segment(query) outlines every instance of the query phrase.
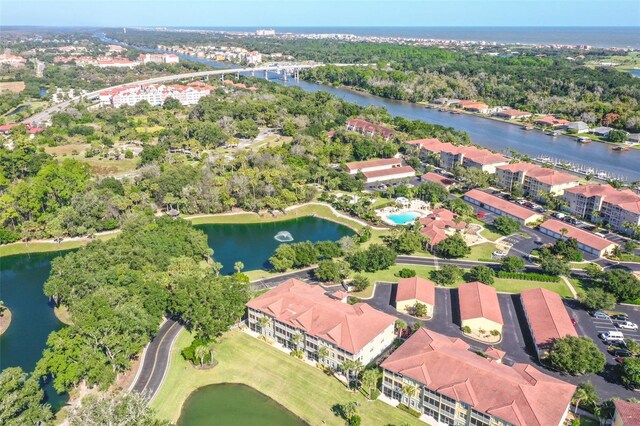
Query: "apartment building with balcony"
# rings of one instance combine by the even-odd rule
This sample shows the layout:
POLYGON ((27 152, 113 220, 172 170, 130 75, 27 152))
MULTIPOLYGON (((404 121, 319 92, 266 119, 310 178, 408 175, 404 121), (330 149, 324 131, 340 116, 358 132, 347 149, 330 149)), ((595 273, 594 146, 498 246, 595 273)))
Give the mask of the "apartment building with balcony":
POLYGON ((517 426, 547 426, 564 424, 576 386, 547 375, 527 363, 508 366, 470 351, 470 345, 459 339, 448 337, 422 327, 416 332, 381 364, 383 371, 382 391, 386 397, 400 402, 428 416, 427 423, 432 425, 517 426))
POLYGON ((387 127, 369 122, 369 121, 361 119, 352 119, 347 121, 345 127, 347 131, 352 131, 357 132, 366 136, 377 136, 381 137, 385 140, 389 140, 394 136, 394 131, 387 127))
POLYGON ((436 139, 422 139, 407 142, 408 144, 421 147, 421 152, 438 157, 438 165, 446 169, 452 169, 458 165, 466 167, 474 167, 491 174, 495 173, 498 166, 505 165, 509 163, 508 159, 502 155, 485 149, 472 146, 454 145, 450 143, 444 143, 436 139))
POLYGON ((520 162, 496 167, 496 177, 500 186, 510 191, 517 187, 521 188, 524 193, 535 197, 539 199, 539 194, 550 194, 558 196, 562 195, 566 189, 578 186, 580 182, 578 177, 552 169, 539 166, 535 164, 520 162))
POLYGON ((640 225, 640 196, 631 190, 627 189, 623 190, 618 190, 607 184, 591 184, 576 187, 565 190, 563 197, 569 206, 568 209, 573 215, 593 221, 601 221, 609 224, 615 230, 623 232, 629 231, 625 228, 625 223, 629 223, 635 225, 640 225))
POLYGON ((248 317, 248 324, 251 330, 291 350, 303 351, 308 359, 317 361, 331 368, 338 369, 345 360, 360 361, 366 366, 393 344, 395 337, 394 331, 395 317, 379 311, 364 303, 350 305, 327 295, 322 287, 307 284, 295 279, 290 279, 247 303, 248 317), (321 347, 326 348, 326 356, 318 355, 321 347))

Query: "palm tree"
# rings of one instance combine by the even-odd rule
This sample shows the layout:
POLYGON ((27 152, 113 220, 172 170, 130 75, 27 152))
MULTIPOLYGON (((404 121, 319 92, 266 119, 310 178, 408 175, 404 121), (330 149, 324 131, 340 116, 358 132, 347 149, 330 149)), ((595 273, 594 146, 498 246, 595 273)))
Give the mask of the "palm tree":
POLYGON ((589 382, 582 382, 577 388, 572 398, 572 402, 574 403, 575 407, 575 412, 577 412, 580 404, 584 402, 588 405, 593 406, 597 405, 599 398, 593 384, 589 382))
POLYGON ((302 338, 302 334, 300 333, 295 333, 290 339, 290 341, 295 350, 297 350, 300 342, 302 338))
POLYGON ((398 319, 397 321, 396 319, 395 326, 396 332, 398 333, 398 337, 401 337, 401 333, 407 328, 407 324, 405 321, 398 319))
POLYGON ((269 317, 263 316, 258 321, 262 332, 268 325, 269 325, 271 321, 269 317))
POLYGON ((325 346, 319 346, 317 353, 317 355, 318 359, 322 362, 329 356, 329 351, 327 347, 325 346))
POLYGON ((368 399, 371 399, 372 391, 377 385, 379 379, 381 375, 380 372, 377 368, 373 368, 364 371, 362 375, 362 389, 366 391, 368 395, 368 399))
POLYGON ((214 355, 213 357, 216 342, 214 341, 209 341, 206 346, 210 356, 210 364, 213 364, 214 360, 214 355))
POLYGON ((406 384, 402 386, 402 393, 408 396, 410 400, 415 396, 417 392, 417 388, 414 386, 410 384, 406 384))
POLYGON ((4 311, 7 309, 4 303, 4 301, 0 300, 0 317, 4 316, 4 311))
POLYGON ((562 228, 558 231, 564 236, 566 236, 567 232, 568 234, 568 229, 564 228, 562 228))
POLYGON ((244 264, 240 261, 238 261, 234 263, 234 268, 236 272, 236 273, 240 273, 243 268, 244 270, 244 264))
POLYGON ((204 358, 209 352, 208 347, 205 345, 200 345, 195 348, 194 354, 200 361, 200 366, 203 367, 204 363, 204 358))
POLYGON ((212 264, 212 268, 217 276, 221 275, 220 274, 220 272, 223 266, 222 263, 214 261, 212 264))

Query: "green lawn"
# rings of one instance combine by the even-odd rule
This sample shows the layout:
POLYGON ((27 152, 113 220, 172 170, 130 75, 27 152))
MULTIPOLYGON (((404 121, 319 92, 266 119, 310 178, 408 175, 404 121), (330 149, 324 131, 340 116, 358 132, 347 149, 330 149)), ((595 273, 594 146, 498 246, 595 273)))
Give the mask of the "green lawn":
MULTIPOLYGON (((87 244, 91 241, 88 239, 81 239, 83 240, 64 241, 59 244, 55 243, 39 242, 29 242, 31 243, 18 242, 0 246, 0 257, 20 254, 50 252, 68 250, 81 247, 87 244)), ((96 239, 103 240, 107 240, 115 237, 118 233, 111 233, 113 234, 104 235, 96 237, 96 239)))
MULTIPOLYGON (((512 293, 518 293, 526 289, 543 287, 564 297, 571 297, 571 292, 564 282, 543 282, 523 280, 507 279, 495 278, 495 282, 492 286, 499 292, 512 293)), ((365 273, 361 274, 368 277, 373 284, 364 291, 352 293, 353 297, 368 298, 373 294, 374 287, 373 283, 378 282, 396 282, 400 279, 394 275, 401 269, 406 268, 415 270, 418 276, 423 277, 428 279, 432 279, 431 273, 435 271, 435 267, 416 265, 395 265, 386 270, 380 271, 373 273, 365 273)), ((460 279, 454 286, 455 287, 465 282, 464 279, 460 279)))
POLYGON ((292 210, 283 215, 272 216, 268 215, 261 216, 255 213, 245 213, 234 215, 222 215, 197 217, 193 219, 185 218, 190 220, 194 225, 203 224, 228 223, 261 223, 288 220, 308 216, 315 216, 334 221, 349 227, 357 231, 361 229, 362 225, 352 220, 335 216, 328 207, 319 205, 308 205, 292 210))
POLYGON ((214 355, 219 364, 210 370, 195 370, 179 354, 180 350, 189 345, 192 339, 191 335, 184 330, 178 337, 172 350, 170 365, 163 384, 151 405, 160 418, 175 422, 179 417, 182 405, 191 392, 202 386, 219 383, 239 383, 248 385, 270 397, 312 425, 344 425, 344 421, 333 414, 331 408, 334 404, 355 401, 359 403, 358 413, 362 418, 362 425, 406 424, 417 425, 424 424, 410 415, 379 401, 368 401, 359 393, 351 393, 336 379, 327 375, 320 370, 282 352, 257 339, 253 338, 238 330, 234 330, 227 333, 221 338, 214 355))
POLYGON ((498 249, 494 243, 483 243, 471 247, 471 252, 469 255, 464 257, 464 259, 474 260, 487 259, 492 259, 492 253, 498 249))

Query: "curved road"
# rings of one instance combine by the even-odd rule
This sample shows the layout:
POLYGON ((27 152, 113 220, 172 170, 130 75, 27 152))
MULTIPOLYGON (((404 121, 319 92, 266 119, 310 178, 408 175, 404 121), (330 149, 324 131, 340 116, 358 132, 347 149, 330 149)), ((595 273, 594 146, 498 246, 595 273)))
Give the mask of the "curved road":
POLYGON ((145 349, 139 370, 133 383, 130 388, 130 391, 135 391, 144 395, 148 398, 149 402, 154 398, 162 383, 170 361, 170 357, 171 349, 176 337, 183 328, 180 324, 175 321, 169 319, 162 324, 157 334, 148 345, 145 349))

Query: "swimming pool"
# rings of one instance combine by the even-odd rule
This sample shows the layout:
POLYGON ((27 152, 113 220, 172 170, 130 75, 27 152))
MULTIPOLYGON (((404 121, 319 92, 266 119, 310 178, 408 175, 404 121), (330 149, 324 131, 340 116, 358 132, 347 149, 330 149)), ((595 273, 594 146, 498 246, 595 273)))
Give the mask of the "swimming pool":
POLYGON ((397 225, 405 225, 414 222, 418 217, 422 216, 420 213, 409 211, 405 212, 387 215, 386 218, 393 223, 397 225))

